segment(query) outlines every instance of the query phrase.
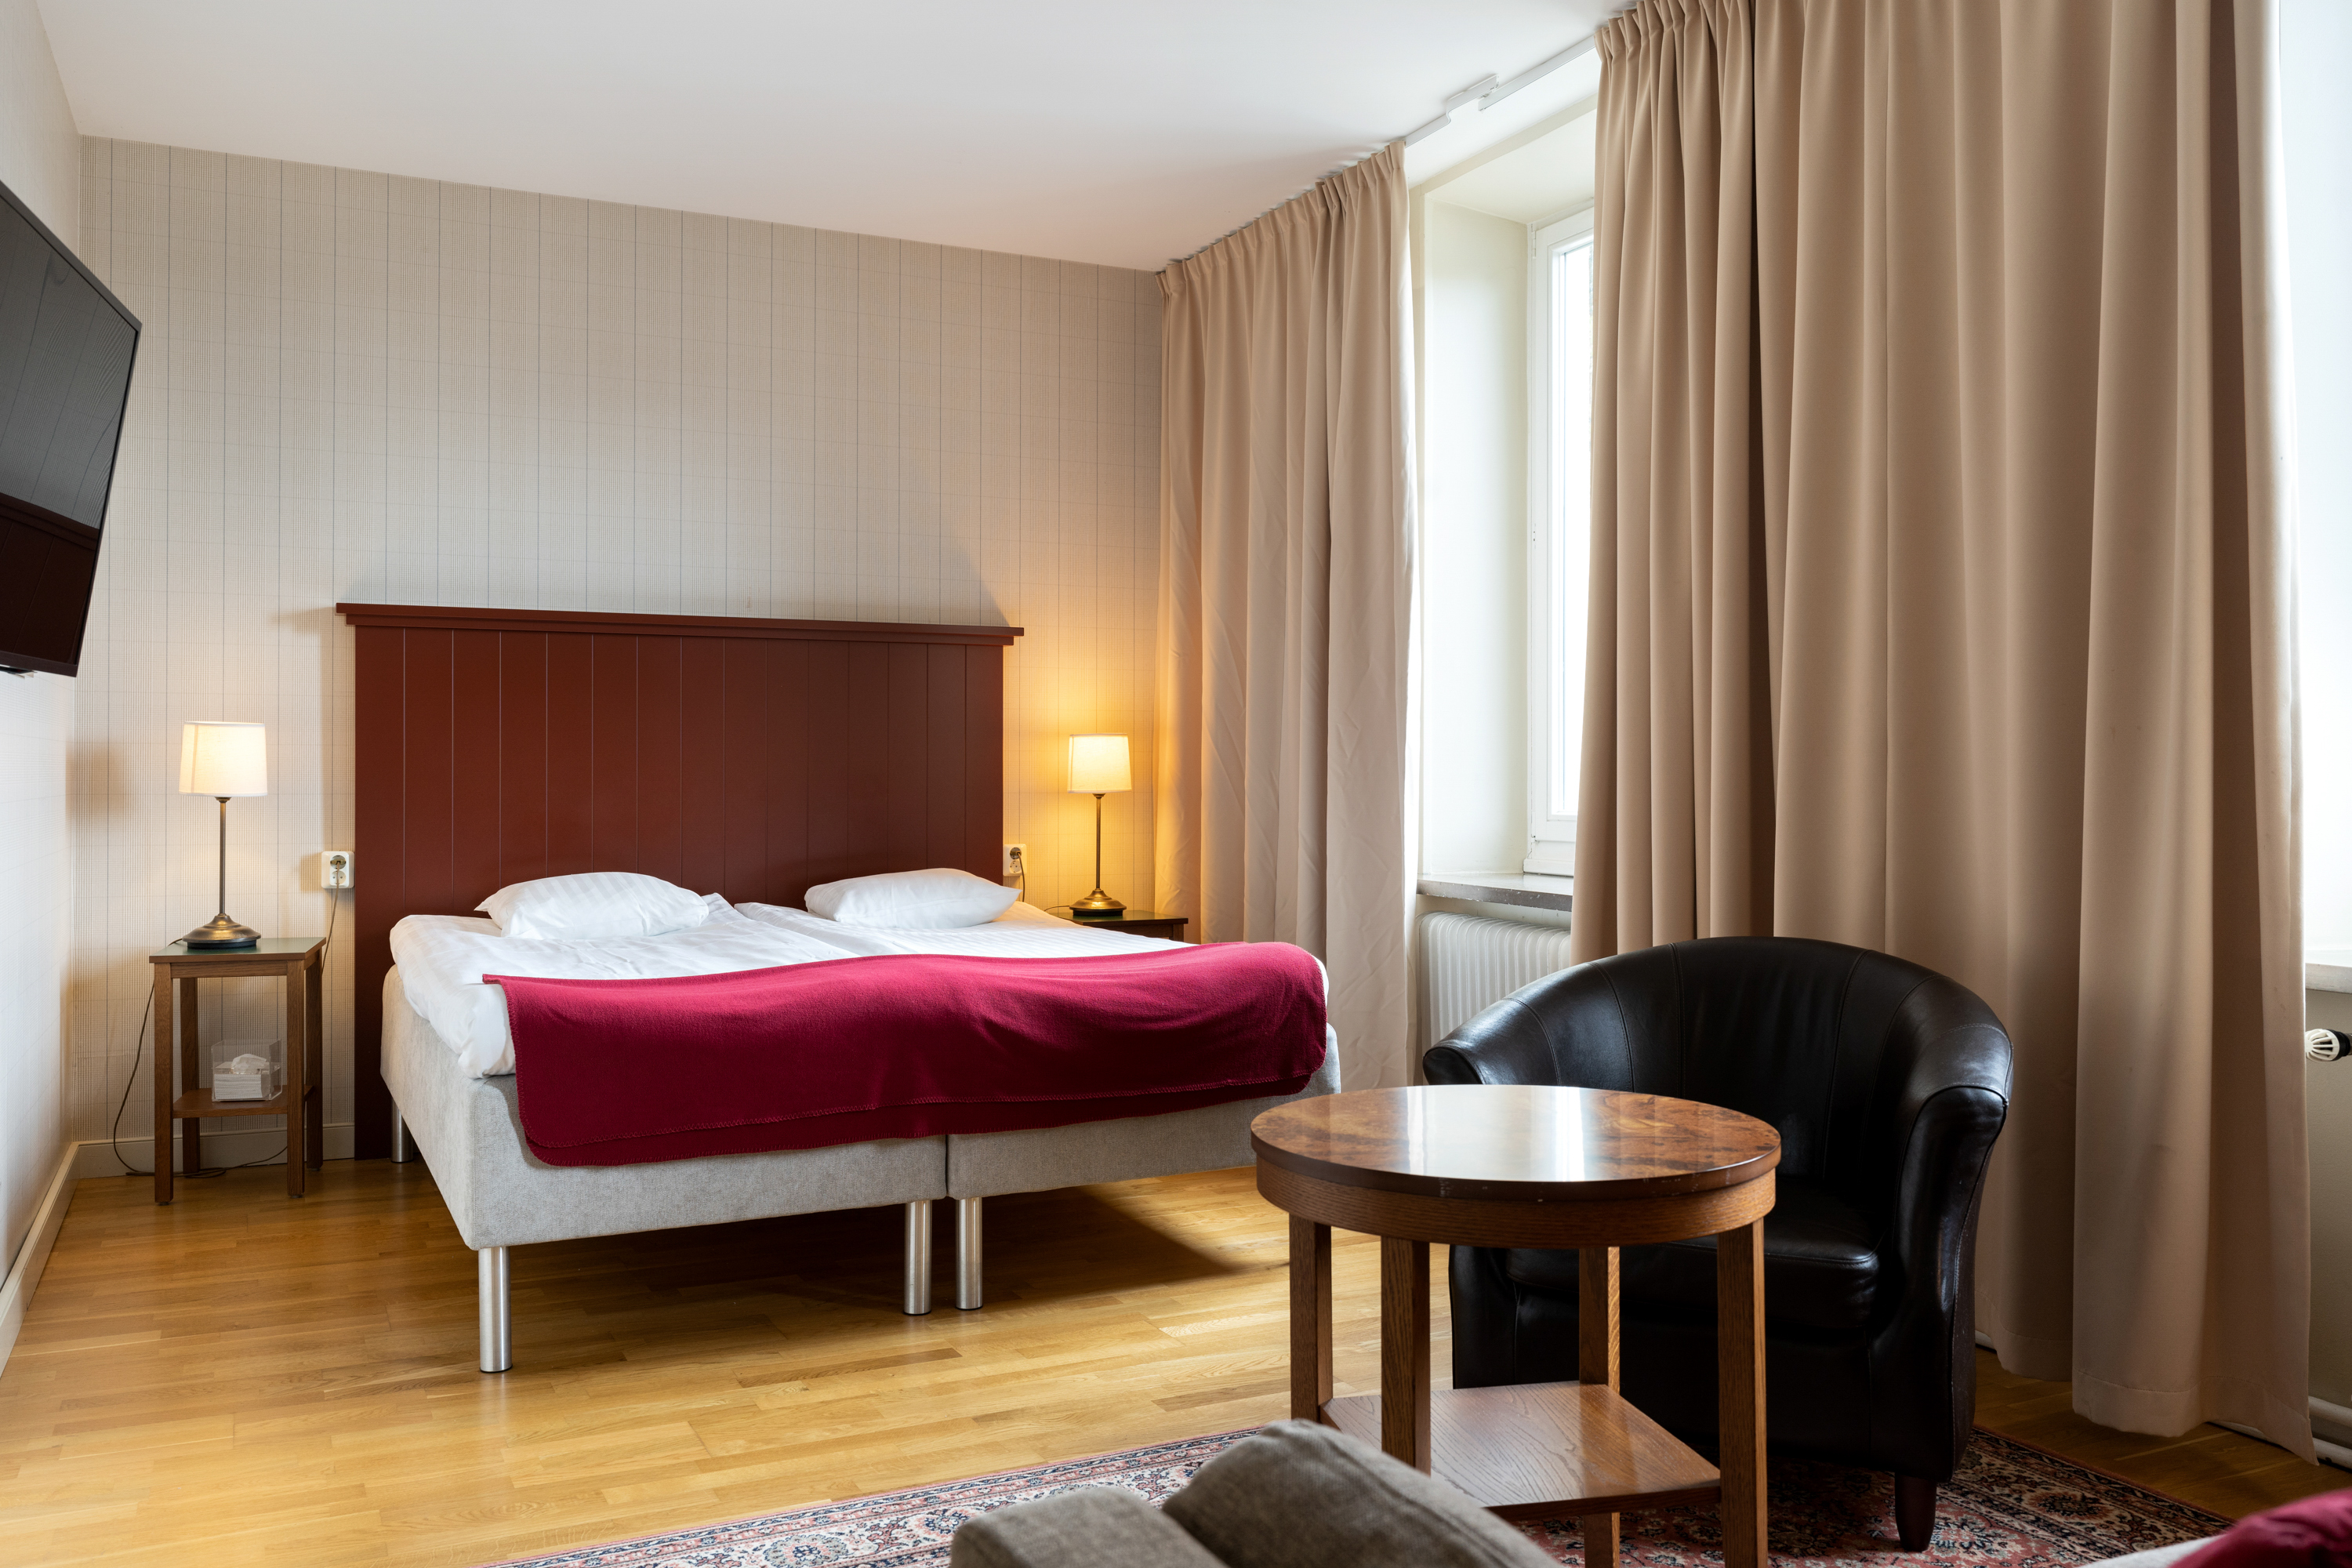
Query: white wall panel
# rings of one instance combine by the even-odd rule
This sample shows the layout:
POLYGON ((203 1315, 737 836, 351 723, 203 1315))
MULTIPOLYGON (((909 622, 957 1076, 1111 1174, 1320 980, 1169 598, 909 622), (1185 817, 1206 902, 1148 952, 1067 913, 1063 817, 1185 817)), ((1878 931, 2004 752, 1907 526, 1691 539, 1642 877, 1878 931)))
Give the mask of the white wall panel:
MULTIPOLYGON (((330 607, 338 600, 1023 625, 1007 663, 1007 837, 1031 845, 1033 903, 1065 902, 1092 884, 1092 800, 1063 793, 1061 737, 1073 731, 1128 731, 1149 779, 1157 560, 1158 283, 1141 272, 90 138, 82 143, 83 237, 97 268, 147 322, 78 715, 76 801, 87 899, 73 926, 73 1135, 100 1138, 131 1070, 149 972, 142 954, 213 912, 214 807, 174 793, 177 725, 191 718, 258 719, 271 726, 273 795, 231 804, 230 910, 272 934, 324 930, 315 855, 352 839, 351 637, 330 607)), ((1109 800, 1105 878, 1133 904, 1151 902, 1148 790, 1109 800)), ((329 1122, 350 1120, 350 966, 342 950, 330 963, 329 1122)), ((266 984, 208 984, 204 1026, 234 1035, 274 1033, 266 984)), ((140 1067, 125 1131, 146 1129, 147 1066, 140 1067)))

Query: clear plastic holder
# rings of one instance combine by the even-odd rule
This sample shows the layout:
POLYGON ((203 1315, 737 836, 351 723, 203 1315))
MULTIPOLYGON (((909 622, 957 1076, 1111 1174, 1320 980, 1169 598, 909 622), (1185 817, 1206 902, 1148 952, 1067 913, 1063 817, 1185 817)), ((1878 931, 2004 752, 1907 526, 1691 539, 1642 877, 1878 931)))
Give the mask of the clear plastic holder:
POLYGON ((225 1040, 214 1048, 211 1093, 215 1102, 265 1100, 275 1097, 283 1082, 283 1039, 225 1040))

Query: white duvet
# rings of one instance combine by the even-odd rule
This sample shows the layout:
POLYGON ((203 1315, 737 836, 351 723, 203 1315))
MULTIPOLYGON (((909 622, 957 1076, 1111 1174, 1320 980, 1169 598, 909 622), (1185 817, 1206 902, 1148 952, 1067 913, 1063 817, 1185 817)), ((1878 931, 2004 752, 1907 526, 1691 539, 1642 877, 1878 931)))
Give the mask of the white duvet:
POLYGON ((698 926, 656 936, 611 940, 530 940, 507 937, 488 920, 450 916, 408 916, 395 924, 390 939, 394 960, 409 1003, 458 1058, 468 1077, 510 1075, 515 1069, 503 991, 482 981, 484 973, 509 973, 550 978, 617 979, 667 977, 732 972, 853 956, 853 950, 745 918, 718 895, 707 895, 709 916, 698 926))
POLYGON ((1009 957, 1062 957, 1178 949, 1185 943, 1088 928, 1017 901, 994 921, 967 927, 915 929, 849 925, 815 916, 802 910, 755 903, 737 907, 740 914, 772 929, 824 942, 861 955, 916 953, 1009 957))
MULTIPOLYGON (((915 930, 844 925, 793 909, 753 903, 736 908, 714 893, 704 898, 711 912, 702 925, 658 936, 596 941, 552 941, 508 938, 488 920, 450 916, 408 916, 395 924, 390 939, 394 963, 408 1001, 475 1079, 511 1074, 515 1069, 503 991, 482 981, 487 973, 551 978, 628 979, 726 973, 854 956, 912 953, 1045 958, 1176 949, 1186 944, 1086 927, 1018 902, 994 921, 971 927, 915 930)), ((1327 1026, 1327 1046, 1336 1050, 1336 1037, 1327 1026)))

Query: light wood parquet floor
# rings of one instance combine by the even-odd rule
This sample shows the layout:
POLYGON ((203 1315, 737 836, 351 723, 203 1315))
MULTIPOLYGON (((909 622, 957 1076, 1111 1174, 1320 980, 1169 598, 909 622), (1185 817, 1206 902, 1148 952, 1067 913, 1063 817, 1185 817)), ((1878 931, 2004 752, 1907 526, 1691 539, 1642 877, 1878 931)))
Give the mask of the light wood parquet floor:
MULTIPOLYGON (((12 1564, 396 1564, 446 1568, 1257 1424, 1286 1413, 1286 1228, 1242 1170, 990 1201, 988 1308, 909 1320, 897 1311, 898 1213, 884 1209, 520 1248, 513 1254, 516 1371, 491 1378, 474 1371, 474 1269, 422 1165, 334 1162, 294 1201, 267 1168, 189 1184, 163 1209, 132 1179, 83 1182, 0 1385, 0 1561, 12 1564)), ((2213 1427, 2169 1443, 2104 1432, 2067 1412, 2064 1386, 2009 1378, 1984 1361, 1986 1423, 2224 1511, 2240 1512, 2352 1479, 2213 1427)), ((1377 1386, 1377 1248, 1369 1238, 1335 1234, 1337 1371, 1342 1393, 1377 1386)), ((1447 1365, 1442 1258, 1435 1268, 1436 1369, 1447 1365)))

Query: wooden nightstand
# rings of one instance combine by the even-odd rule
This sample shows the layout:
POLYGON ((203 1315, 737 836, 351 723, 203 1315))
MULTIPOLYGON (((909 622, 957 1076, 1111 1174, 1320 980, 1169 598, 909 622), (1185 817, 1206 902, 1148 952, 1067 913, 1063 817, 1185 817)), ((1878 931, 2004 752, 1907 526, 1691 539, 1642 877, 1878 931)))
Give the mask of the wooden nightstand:
POLYGON ((1129 909, 1117 918, 1076 920, 1076 923, 1088 928, 1120 931, 1125 933, 1179 942, 1186 940, 1183 934, 1189 917, 1155 915, 1153 911, 1129 909))
POLYGON ((264 938, 253 948, 193 952, 179 942, 150 952, 154 989, 154 1201, 168 1205, 173 1198, 172 1122, 179 1119, 183 1165, 190 1173, 202 1170, 201 1118, 284 1114, 286 1118, 288 1195, 304 1195, 306 1171, 320 1166, 322 1126, 321 1066, 323 938, 264 938), (196 984, 199 979, 274 975, 283 982, 286 1005, 285 1080, 277 1095, 265 1100, 215 1102, 209 1089, 200 1089, 196 984), (190 1085, 186 1093, 175 1093, 173 1059, 167 1048, 176 1016, 178 1025, 177 1076, 190 1085))

